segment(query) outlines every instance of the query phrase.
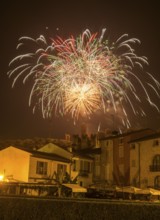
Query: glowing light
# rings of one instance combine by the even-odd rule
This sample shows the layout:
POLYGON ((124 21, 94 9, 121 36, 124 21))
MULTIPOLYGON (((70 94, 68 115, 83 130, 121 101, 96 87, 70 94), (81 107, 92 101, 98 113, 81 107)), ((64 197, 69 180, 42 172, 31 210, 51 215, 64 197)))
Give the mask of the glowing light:
POLYGON ((80 116, 89 116, 99 110, 103 110, 104 113, 110 110, 117 112, 117 109, 121 108, 123 113, 122 119, 122 123, 129 127, 130 123, 125 105, 130 108, 135 115, 140 115, 145 114, 141 104, 142 99, 146 99, 148 103, 158 111, 158 107, 151 99, 148 89, 151 90, 159 97, 158 91, 160 87, 159 82, 149 73, 144 75, 150 77, 149 83, 144 83, 138 73, 143 70, 143 66, 148 63, 147 58, 143 56, 138 56, 131 45, 141 42, 135 38, 128 38, 127 34, 122 35, 117 41, 112 42, 104 38, 106 29, 103 29, 101 34, 96 33, 92 34, 87 28, 81 35, 76 38, 72 36, 64 40, 59 36, 52 40, 49 44, 45 37, 41 35, 36 39, 28 37, 21 37, 17 49, 22 49, 28 42, 30 47, 32 46, 33 53, 29 51, 14 58, 10 63, 11 69, 8 73, 9 77, 14 77, 13 83, 13 87, 19 78, 23 76, 23 84, 31 77, 34 83, 30 94, 29 105, 33 104, 34 96, 38 102, 34 104, 34 108, 40 105, 42 109, 43 118, 50 117, 53 113, 64 115, 70 113, 75 121, 80 116), (142 89, 139 95, 137 91, 137 84, 142 89))
POLYGON ((0 175, 0 181, 3 181, 4 179, 4 175, 0 175))

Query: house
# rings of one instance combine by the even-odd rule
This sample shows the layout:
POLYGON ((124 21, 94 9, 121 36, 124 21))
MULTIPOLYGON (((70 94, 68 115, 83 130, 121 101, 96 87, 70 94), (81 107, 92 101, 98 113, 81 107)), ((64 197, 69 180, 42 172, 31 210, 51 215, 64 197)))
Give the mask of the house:
POLYGON ((151 134, 155 133, 153 130, 149 129, 140 129, 142 130, 137 130, 129 131, 125 133, 121 134, 116 133, 110 134, 105 137, 100 138, 99 141, 99 146, 101 150, 101 154, 96 156, 95 161, 95 167, 97 174, 96 174, 98 178, 96 179, 102 182, 106 182, 110 184, 115 184, 121 186, 125 186, 130 185, 130 146, 128 142, 136 138, 141 138, 149 134, 151 134))
POLYGON ((44 182, 51 181, 55 179, 55 173, 58 173, 63 170, 61 168, 66 171, 69 172, 70 166, 70 159, 57 155, 53 153, 49 153, 31 150, 24 149, 12 146, 8 146, 10 147, 5 148, 0 151, 0 174, 4 176, 4 178, 11 181, 30 182, 38 182, 44 182))
POLYGON ((69 181, 75 182, 82 186, 87 186, 92 183, 92 170, 93 158, 84 155, 71 152, 71 148, 64 148, 52 143, 49 143, 42 147, 37 150, 33 150, 25 148, 16 147, 12 146, 4 148, 0 150, 0 176, 5 176, 5 178, 11 181, 17 181, 34 183, 43 182, 51 182, 58 181, 61 183, 69 181))
MULTIPOLYGON (((70 180, 77 183, 78 185, 86 187, 92 183, 92 176, 93 168, 92 170, 93 162, 93 158, 87 155, 76 151, 72 152, 66 149, 60 147, 52 143, 50 143, 37 150, 40 152, 53 153, 60 156, 63 155, 63 157, 70 160, 71 161, 68 174, 69 174, 70 178, 70 180)), ((61 166, 61 168, 64 172, 64 166, 61 166)), ((59 169, 58 174, 60 171, 59 169)))
POLYGON ((92 184, 93 180, 93 158, 86 154, 80 153, 74 153, 73 155, 71 169, 71 178, 74 179, 76 178, 77 179, 77 183, 81 186, 86 187, 92 184))
POLYGON ((160 133, 155 133, 157 134, 147 135, 143 138, 135 139, 131 141, 130 142, 130 183, 135 186, 141 187, 142 188, 151 187, 160 189, 160 133))

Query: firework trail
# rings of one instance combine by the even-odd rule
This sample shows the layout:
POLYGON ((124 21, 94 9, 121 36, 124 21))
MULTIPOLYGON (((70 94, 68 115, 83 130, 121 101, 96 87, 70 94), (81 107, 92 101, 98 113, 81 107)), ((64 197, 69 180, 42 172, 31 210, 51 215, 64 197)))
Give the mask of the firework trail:
POLYGON ((50 39, 50 44, 42 34, 36 39, 28 37, 20 37, 17 49, 24 51, 24 47, 32 48, 32 52, 27 52, 16 57, 11 61, 9 65, 11 69, 8 73, 9 77, 13 77, 13 87, 18 79, 22 77, 24 83, 31 78, 34 82, 31 91, 29 99, 29 105, 33 104, 35 96, 37 101, 34 107, 41 106, 42 112, 44 118, 51 117, 53 113, 62 115, 71 114, 75 121, 81 116, 90 116, 98 110, 103 110, 104 113, 111 109, 116 113, 119 107, 123 113, 122 120, 124 126, 130 127, 130 122, 127 111, 125 106, 130 107, 134 114, 145 115, 144 111, 141 106, 142 99, 146 99, 148 103, 159 111, 158 107, 151 99, 148 91, 152 89, 155 95, 159 96, 158 91, 160 87, 159 82, 150 74, 146 73, 150 78, 149 83, 144 83, 140 78, 138 72, 143 70, 143 66, 148 64, 147 58, 143 56, 137 56, 133 48, 133 44, 140 43, 139 39, 133 38, 129 39, 127 34, 122 35, 117 41, 111 42, 104 37, 106 29, 103 29, 101 34, 96 33, 92 34, 88 29, 75 39, 72 35, 69 39, 63 39, 59 36, 54 39, 50 39), (137 91, 137 84, 142 88, 140 96, 137 91))

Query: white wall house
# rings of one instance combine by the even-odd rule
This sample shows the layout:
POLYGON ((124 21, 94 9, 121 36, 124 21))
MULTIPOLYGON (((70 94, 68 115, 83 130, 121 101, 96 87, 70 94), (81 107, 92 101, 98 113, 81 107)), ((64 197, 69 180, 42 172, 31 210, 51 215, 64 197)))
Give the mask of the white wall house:
POLYGON ((92 184, 93 162, 93 158, 83 155, 76 154, 76 155, 69 151, 54 144, 50 143, 37 150, 29 150, 11 146, 0 150, 0 176, 4 176, 7 179, 11 181, 33 182, 55 182, 55 180, 60 182, 64 182, 66 177, 67 172, 71 178, 71 180, 75 180, 79 185, 87 187, 88 185, 92 184))
POLYGON ((29 171, 30 159, 31 153, 19 149, 11 146, 0 151, 0 173, 1 177, 3 174, 4 178, 21 181, 28 182, 29 175, 29 171))
POLYGON ((33 182, 40 182, 49 181, 53 179, 55 179, 55 173, 60 172, 69 172, 70 166, 70 160, 52 153, 49 154, 45 152, 40 152, 31 150, 21 149, 16 147, 10 146, 0 151, 0 175, 4 175, 4 179, 5 178, 11 181, 33 182))

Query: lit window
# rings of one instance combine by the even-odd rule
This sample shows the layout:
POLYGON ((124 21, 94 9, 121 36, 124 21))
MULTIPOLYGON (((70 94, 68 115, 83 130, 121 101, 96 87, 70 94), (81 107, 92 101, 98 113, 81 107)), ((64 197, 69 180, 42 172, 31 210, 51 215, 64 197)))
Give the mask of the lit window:
POLYGON ((47 167, 48 163, 47 162, 37 161, 36 174, 46 175, 47 173, 47 167))

